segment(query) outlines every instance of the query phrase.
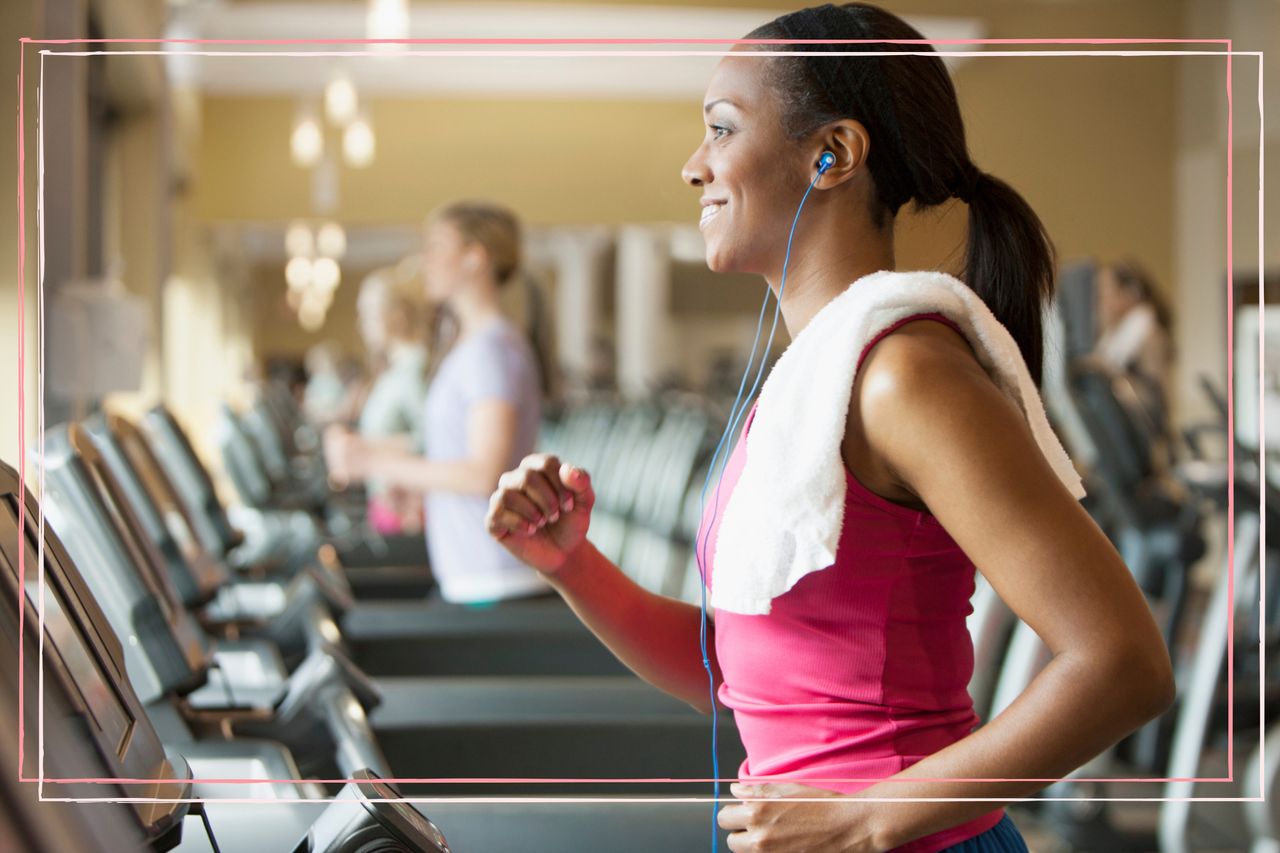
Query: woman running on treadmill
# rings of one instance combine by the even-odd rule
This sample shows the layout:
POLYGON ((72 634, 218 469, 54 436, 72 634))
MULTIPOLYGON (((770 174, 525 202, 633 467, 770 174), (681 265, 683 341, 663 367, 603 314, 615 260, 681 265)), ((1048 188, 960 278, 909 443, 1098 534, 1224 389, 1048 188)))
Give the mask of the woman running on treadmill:
MULTIPOLYGON (((707 263, 714 271, 760 273, 779 298, 792 343, 770 379, 777 378, 794 350, 817 369, 791 373, 772 399, 791 397, 798 406, 769 409, 770 383, 745 421, 739 438, 719 487, 709 492, 698 547, 707 586, 741 589, 755 551, 799 559, 795 528, 776 530, 768 516, 728 542, 725 533, 754 461, 779 475, 750 497, 781 518, 819 498, 798 478, 811 451, 802 438, 834 397, 830 460, 837 483, 835 560, 815 567, 753 613, 716 607, 706 646, 720 703, 733 710, 748 756, 719 819, 733 851, 1025 851, 1000 802, 1034 795, 1167 708, 1174 692, 1169 658, 1146 602, 1113 546, 1077 501, 1078 479, 1052 433, 1031 423, 1041 359, 1041 311, 1053 288, 1053 249, 1037 217, 1016 190, 971 163, 955 92, 939 57, 826 57, 823 50, 929 51, 923 44, 812 45, 803 57, 771 56, 796 45, 740 45, 716 67, 704 100, 705 136, 682 170, 685 182, 701 191, 707 263), (974 663, 966 624, 975 567, 1046 643, 1053 659, 1014 703, 979 729, 966 688, 974 663), (968 204, 969 230, 963 283, 939 273, 895 273, 894 216, 907 202, 930 209, 957 197, 968 204), (989 343, 929 301, 911 304, 913 289, 940 283, 965 293, 1002 335, 1030 404, 1025 412, 993 378, 989 343), (848 349, 854 329, 830 321, 852 303, 900 284, 901 317, 848 349), (820 386, 821 353, 846 352, 844 388, 820 386), (811 183, 786 267, 789 229, 811 183), (768 445, 771 425, 781 424, 782 447, 768 445), (717 562, 716 552, 736 554, 733 564, 717 562)), ((489 529, 512 553, 541 572, 594 632, 639 676, 707 713, 712 707, 699 642, 700 608, 646 592, 600 554, 586 538, 594 496, 588 472, 547 455, 532 455, 504 476, 490 502, 489 529)), ((857 3, 788 13, 749 35, 761 39, 922 40, 920 33, 887 11, 857 3)))
MULTIPOLYGON (((399 268, 390 267, 372 272, 362 281, 356 303, 357 327, 374 374, 360 407, 355 430, 364 449, 400 450, 412 454, 421 443, 421 424, 423 401, 427 390, 428 334, 432 319, 426 309, 419 276, 402 274, 399 268)), ((401 487, 389 487, 377 477, 364 478, 367 501, 367 524, 383 537, 422 532, 422 496, 401 487)), ((349 440, 350 430, 335 423, 326 430, 325 442, 336 446, 349 440)))
POLYGON ((1126 378, 1133 383, 1144 417, 1151 423, 1156 434, 1165 439, 1173 434, 1169 416, 1174 355, 1172 314, 1152 275, 1138 262, 1130 259, 1104 264, 1099 268, 1096 280, 1097 308, 1099 335, 1092 355, 1094 360, 1114 375, 1126 378))
POLYGON ((446 602, 479 604, 551 593, 547 582, 488 536, 485 525, 486 504, 502 473, 534 449, 540 419, 541 393, 535 357, 522 332, 501 312, 500 289, 516 275, 520 258, 519 224, 513 212, 488 202, 456 202, 434 212, 426 223, 423 265, 428 299, 446 307, 457 322, 457 337, 432 374, 422 411, 423 453, 340 434, 326 444, 326 459, 334 476, 354 480, 376 479, 384 486, 425 493, 425 527, 432 573, 446 602))

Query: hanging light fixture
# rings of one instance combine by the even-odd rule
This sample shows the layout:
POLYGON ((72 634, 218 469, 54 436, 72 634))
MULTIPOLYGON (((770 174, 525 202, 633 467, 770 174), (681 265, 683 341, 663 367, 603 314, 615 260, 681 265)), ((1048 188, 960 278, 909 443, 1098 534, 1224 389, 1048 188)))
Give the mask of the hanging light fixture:
POLYGON ((291 257, 309 257, 315 253, 313 235, 307 224, 301 221, 295 221, 289 225, 285 237, 285 246, 287 254, 291 257))
POLYGON ((312 111, 304 108, 299 110, 295 118, 290 140, 290 150, 293 163, 302 168, 312 168, 320 162, 324 153, 324 139, 320 124, 312 111))
POLYGON ((406 39, 409 34, 409 0, 369 0, 366 20, 367 38, 372 39, 406 39))
POLYGON ((324 324, 327 311, 317 304, 308 303, 305 298, 298 312, 299 325, 306 331, 311 332, 318 331, 324 324))
POLYGON ((316 331, 323 326, 328 310, 332 303, 332 291, 314 287, 309 289, 301 295, 301 301, 297 310, 299 323, 304 330, 311 332, 316 331))
POLYGON ((356 118, 358 106, 358 94, 351 78, 345 71, 339 71, 330 80, 325 89, 324 96, 324 104, 326 117, 329 123, 335 126, 344 127, 356 118))
POLYGON ((301 291, 307 289, 315 279, 315 271, 313 267, 313 263, 309 257, 297 256, 290 259, 285 268, 286 283, 291 291, 301 291))
POLYGON ((374 132, 367 116, 361 115, 350 123, 343 132, 343 154, 345 162, 353 168, 365 168, 371 165, 376 155, 376 141, 374 132))
POLYGON ((335 222, 327 222, 320 227, 316 236, 316 246, 319 255, 337 260, 341 259, 345 253, 347 244, 345 232, 342 226, 335 222))
POLYGON ((338 263, 332 257, 320 257, 312 263, 312 281, 317 291, 330 293, 339 285, 341 278, 341 272, 338 263))

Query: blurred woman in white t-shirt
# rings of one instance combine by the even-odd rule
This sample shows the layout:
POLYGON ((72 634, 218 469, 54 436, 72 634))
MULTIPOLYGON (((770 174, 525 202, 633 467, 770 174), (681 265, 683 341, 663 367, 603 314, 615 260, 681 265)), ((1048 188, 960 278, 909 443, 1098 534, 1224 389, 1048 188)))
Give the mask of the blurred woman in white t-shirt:
POLYGON ((1168 428, 1169 393, 1174 359, 1171 313, 1152 276, 1137 262, 1127 259, 1100 266, 1097 277, 1097 311, 1099 334, 1093 353, 1094 358, 1114 374, 1130 380, 1147 416, 1160 434, 1168 428))
POLYGON ((374 445, 349 436, 326 447, 330 469, 352 479, 376 478, 388 485, 424 493, 427 539, 432 571, 444 600, 474 604, 552 593, 548 584, 490 537, 484 524, 490 496, 497 489, 499 476, 534 450, 541 412, 541 389, 535 355, 526 337, 502 312, 499 292, 516 276, 520 261, 520 228, 512 212, 489 202, 457 202, 435 211, 427 221, 424 234, 423 273, 428 299, 445 307, 456 322, 457 335, 432 374, 422 409, 423 454, 374 445))

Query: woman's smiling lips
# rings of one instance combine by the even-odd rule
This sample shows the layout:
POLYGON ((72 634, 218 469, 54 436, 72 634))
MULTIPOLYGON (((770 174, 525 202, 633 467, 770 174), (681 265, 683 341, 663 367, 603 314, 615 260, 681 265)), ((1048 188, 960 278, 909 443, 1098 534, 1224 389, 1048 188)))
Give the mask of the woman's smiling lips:
POLYGON ((706 199, 702 199, 702 211, 699 226, 704 225, 714 217, 726 203, 722 200, 706 199))

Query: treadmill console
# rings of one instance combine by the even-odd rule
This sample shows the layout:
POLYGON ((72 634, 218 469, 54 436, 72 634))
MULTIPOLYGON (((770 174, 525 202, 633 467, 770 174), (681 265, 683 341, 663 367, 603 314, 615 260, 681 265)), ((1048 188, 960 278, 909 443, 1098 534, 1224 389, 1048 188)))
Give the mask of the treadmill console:
POLYGON ((452 853, 443 835, 431 821, 403 800, 403 795, 392 785, 368 770, 359 770, 352 776, 355 781, 347 783, 292 853, 358 853, 375 850, 379 853, 452 853))
POLYGON ((169 758, 127 677, 122 646, 57 537, 46 526, 42 549, 35 502, 27 495, 19 528, 19 495, 16 472, 0 463, 0 583, 11 602, 24 601, 23 656, 33 656, 35 665, 23 670, 24 701, 34 703, 41 688, 51 698, 48 707, 64 707, 80 721, 89 749, 78 739, 58 736, 67 729, 63 718, 45 716, 45 795, 51 797, 102 798, 137 797, 130 807, 154 848, 163 849, 176 842, 189 804, 157 801, 190 797, 191 783, 171 780, 186 778, 186 763, 169 758), (112 779, 144 780, 130 783, 110 783, 112 779))

